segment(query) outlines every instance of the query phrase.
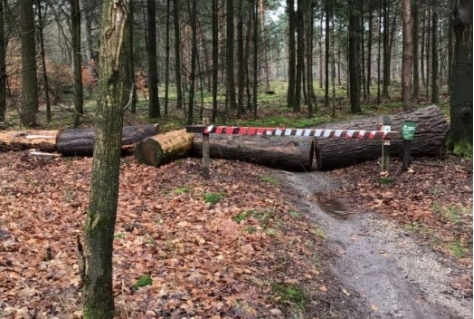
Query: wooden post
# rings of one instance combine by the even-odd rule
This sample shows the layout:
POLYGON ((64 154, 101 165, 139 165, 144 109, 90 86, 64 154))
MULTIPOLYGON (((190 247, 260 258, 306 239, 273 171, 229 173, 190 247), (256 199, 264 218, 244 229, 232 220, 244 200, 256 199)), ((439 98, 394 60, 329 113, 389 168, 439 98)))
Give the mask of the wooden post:
MULTIPOLYGON (((390 160, 390 141, 389 139, 385 139, 383 140, 382 141, 382 152, 381 171, 384 172, 389 172, 390 160)), ((382 130, 387 133, 391 131, 391 126, 390 128, 391 121, 390 117, 384 115, 383 119, 383 123, 382 130)))
POLYGON ((411 147, 412 141, 410 140, 403 140, 403 164, 402 171, 404 172, 408 171, 408 168, 410 164, 410 159, 411 147))
MULTIPOLYGON (((202 160, 202 174, 205 179, 209 179, 210 177, 210 167, 209 169, 210 161, 210 153, 209 148, 210 150, 209 141, 209 133, 203 133, 203 137, 202 152, 203 155, 202 160)), ((209 118, 203 118, 203 126, 207 127, 210 126, 210 122, 209 118)))

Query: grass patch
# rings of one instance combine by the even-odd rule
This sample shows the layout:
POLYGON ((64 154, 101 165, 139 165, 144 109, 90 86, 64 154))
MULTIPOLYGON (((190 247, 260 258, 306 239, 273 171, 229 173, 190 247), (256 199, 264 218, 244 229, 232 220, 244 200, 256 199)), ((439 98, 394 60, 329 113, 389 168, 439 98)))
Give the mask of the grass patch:
POLYGON ((279 302, 284 303, 288 303, 299 308, 304 308, 305 305, 308 299, 307 295, 304 290, 304 289, 296 285, 289 284, 283 283, 277 283, 272 285, 272 292, 276 295, 279 302))
POLYGON ((114 234, 114 239, 124 239, 125 237, 126 236, 122 233, 116 233, 118 234, 114 234))
POLYGON ((380 184, 383 185, 389 185, 393 183, 394 181, 394 179, 390 177, 381 177, 379 181, 380 184))
POLYGON ((417 233, 422 234, 427 234, 429 231, 429 229, 427 225, 421 222, 414 221, 405 225, 405 229, 408 231, 417 233))
POLYGON ((257 232, 257 228, 253 226, 247 226, 244 228, 244 232, 245 231, 251 234, 257 232))
POLYGON ((272 214, 271 212, 267 211, 250 210, 238 214, 232 218, 235 222, 239 223, 239 224, 249 218, 252 217, 260 221, 264 224, 268 224, 269 219, 271 218, 272 214))
MULTIPOLYGON (((236 124, 240 126, 245 126, 268 127, 279 127, 300 128, 304 128, 316 126, 325 123, 329 122, 331 119, 325 116, 308 118, 293 118, 282 116, 267 116, 269 117, 261 118, 256 120, 236 121, 236 124)), ((289 110, 288 108, 285 109, 289 110)))
POLYGON ((469 250, 468 247, 464 246, 460 241, 455 241, 449 245, 449 251, 457 258, 462 258, 466 256, 469 250))
POLYGON ((294 218, 295 218, 299 217, 300 213, 296 211, 290 211, 289 214, 291 216, 294 218))
POLYGON ((277 185, 281 182, 275 176, 271 175, 262 175, 260 178, 261 181, 274 185, 277 185))
POLYGON ((472 210, 462 205, 454 204, 442 207, 435 201, 431 204, 431 208, 434 213, 439 214, 447 221, 456 224, 463 224, 465 217, 472 215, 472 210))
POLYGON ((184 186, 186 187, 179 187, 173 190, 172 192, 175 194, 180 195, 187 194, 191 192, 192 188, 190 187, 184 186))
POLYGON ((203 198, 205 202, 210 204, 214 204, 218 203, 222 198, 223 200, 223 195, 219 193, 206 192, 205 194, 204 192, 203 198))
POLYGON ((279 232, 275 229, 273 228, 269 228, 265 230, 265 232, 268 236, 273 237, 275 237, 278 233, 279 232))
POLYGON ((322 239, 326 239, 326 236, 324 232, 321 228, 316 228, 312 230, 311 229, 311 233, 322 239))
POLYGON ((147 274, 142 274, 132 286, 133 290, 137 290, 142 287, 148 286, 152 284, 152 280, 151 275, 147 274))

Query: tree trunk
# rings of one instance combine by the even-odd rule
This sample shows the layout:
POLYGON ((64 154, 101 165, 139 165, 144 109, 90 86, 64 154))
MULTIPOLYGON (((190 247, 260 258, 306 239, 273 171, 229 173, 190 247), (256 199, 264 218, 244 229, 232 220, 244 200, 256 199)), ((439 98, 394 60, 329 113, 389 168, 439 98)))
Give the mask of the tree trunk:
MULTIPOLYGON (((404 121, 413 121, 417 124, 417 128, 415 136, 412 142, 412 150, 411 155, 416 157, 429 156, 440 156, 444 154, 444 145, 447 132, 449 127, 447 122, 439 107, 433 105, 408 113, 401 113, 390 116, 392 121, 391 127, 393 131, 401 131, 401 127, 404 121)), ((320 169, 326 170, 345 166, 349 166, 364 161, 378 159, 381 155, 381 150, 382 142, 378 139, 362 139, 328 138, 318 140, 318 145, 319 157, 317 160, 320 169)), ((364 130, 377 130, 381 121, 379 117, 372 117, 348 122, 327 124, 322 126, 318 126, 318 128, 324 128, 364 130)), ((393 156, 402 157, 403 153, 402 138, 395 138, 391 140, 390 152, 393 156)))
POLYGON ((6 66, 6 42, 4 24, 4 5, 3 1, 0 1, 0 128, 2 123, 6 118, 6 85, 7 81, 6 66))
MULTIPOLYGON (((268 137, 264 136, 254 136, 224 135, 210 134, 210 157, 244 161, 272 167, 276 167, 294 171, 310 171, 313 167, 313 161, 315 146, 315 138, 268 137)), ((193 155, 202 156, 202 134, 194 134, 193 155)))
POLYGON ((157 59, 156 36, 156 7, 155 0, 147 0, 147 28, 148 32, 147 39, 147 45, 148 53, 147 51, 148 63, 148 83, 149 105, 149 118, 157 118, 161 117, 160 107, 159 103, 158 94, 158 74, 157 59))
POLYGON ((123 85, 123 70, 122 59, 124 34, 127 22, 127 2, 114 0, 104 0, 102 8, 100 47, 100 65, 98 111, 94 145, 94 158, 92 166, 91 188, 84 233, 85 241, 83 256, 85 265, 83 296, 83 319, 113 319, 115 311, 112 278, 113 271, 112 267, 113 241, 116 218, 119 186, 119 179, 124 98, 127 94, 123 85))
MULTIPOLYGON (((42 16, 40 0, 37 0, 36 5, 37 3, 38 25, 39 23, 38 31, 38 35, 40 42, 40 56, 43 74, 42 73, 44 95, 45 99, 46 109, 46 117, 48 124, 51 120, 51 106, 49 94, 49 85, 46 66, 46 59, 44 41, 44 36, 43 31, 45 22, 42 16)), ((72 5, 76 6, 76 9, 79 10, 79 4, 78 0, 72 5)), ((79 33, 80 31, 80 21, 79 23, 79 33)), ((72 12, 71 15, 72 17, 72 12)), ((82 82, 82 77, 81 80, 82 82)))
MULTIPOLYGON (((94 139, 97 134, 95 128, 86 128, 84 129, 67 129, 59 132, 56 139, 57 152, 58 152, 64 155, 70 155, 75 156, 80 155, 84 156, 85 155, 89 156, 93 154, 94 139)), ((135 143, 137 143, 148 137, 158 134, 158 126, 149 124, 150 125, 140 125, 123 127, 121 141, 122 148, 127 148, 131 146, 135 143)))
POLYGON ((306 81, 308 100, 308 118, 312 118, 314 110, 315 102, 316 102, 313 84, 313 19, 313 8, 312 1, 308 0, 305 0, 305 8, 306 12, 305 16, 306 30, 306 49, 305 47, 306 55, 306 81))
POLYGON ((296 72, 295 87, 295 98, 293 106, 293 112, 299 112, 301 108, 301 95, 302 83, 304 68, 304 36, 303 13, 303 0, 298 0, 298 8, 296 14, 296 20, 297 42, 296 72))
POLYGON ((135 68, 134 45, 134 6, 133 4, 134 0, 129 0, 129 6, 128 4, 129 14, 129 18, 127 27, 126 38, 126 49, 127 77, 126 86, 127 90, 133 90, 130 92, 131 96, 130 106, 132 115, 136 113, 137 95, 135 80, 135 68))
POLYGON ((20 115, 23 125, 28 126, 36 126, 36 114, 38 110, 38 96, 36 70, 37 70, 36 63, 35 34, 35 26, 33 8, 33 0, 20 0, 20 18, 21 40, 22 81, 21 100, 20 115))
POLYGON ((135 148, 135 157, 138 162, 153 166, 157 166, 165 164, 177 159, 188 156, 192 150, 194 134, 186 133, 185 129, 182 130, 174 131, 149 137, 138 143, 135 148))
POLYGON ((268 60, 268 50, 267 48, 268 44, 266 40, 265 19, 265 11, 264 0, 259 0, 259 12, 260 16, 261 38, 262 45, 264 62, 265 82, 265 91, 269 91, 270 89, 270 76, 268 60))
POLYGON ((253 117, 255 121, 257 118, 257 112, 258 104, 257 106, 258 82, 258 43, 259 45, 258 36, 258 31, 259 7, 257 2, 255 2, 254 9, 254 31, 253 46, 254 46, 253 69, 253 117))
POLYGON ((412 86, 413 56, 413 37, 412 39, 413 31, 413 25, 411 9, 411 0, 403 0, 403 48, 402 71, 402 90, 403 110, 406 112, 413 110, 412 86))
POLYGON ((237 76, 238 80, 238 93, 237 118, 241 118, 244 112, 244 107, 243 102, 245 85, 244 84, 244 57, 243 46, 244 48, 243 41, 244 41, 243 36, 243 26, 244 10, 242 1, 238 1, 237 8, 238 17, 237 32, 237 54, 238 72, 237 76))
POLYGON ((472 6, 472 1, 466 0, 461 0, 459 5, 455 7, 455 14, 453 23, 453 27, 455 36, 455 44, 454 48, 450 90, 451 94, 450 105, 450 116, 451 122, 450 139, 448 145, 451 150, 457 155, 472 156, 473 130, 473 98, 472 94, 473 80, 473 63, 472 58, 473 54, 472 37, 473 28, 472 25, 472 17, 473 13, 472 6))
POLYGON ((227 10, 226 33, 226 60, 227 88, 229 101, 229 105, 231 109, 235 109, 236 107, 235 80, 234 75, 234 0, 227 0, 227 10))
POLYGON ((171 52, 170 43, 170 14, 171 16, 170 8, 170 4, 171 0, 166 0, 166 20, 165 43, 165 81, 164 104, 164 109, 165 117, 169 116, 168 115, 169 103, 169 93, 170 75, 170 71, 169 67, 170 61, 170 50, 171 52))
POLYGON ((419 59, 418 38, 419 20, 418 22, 419 16, 419 7, 417 1, 413 1, 412 4, 413 34, 412 33, 413 46, 413 91, 412 93, 413 97, 413 101, 417 102, 419 93, 419 59))
POLYGON ((295 104, 295 98, 296 64, 296 42, 295 38, 296 24, 295 17, 294 0, 287 0, 288 29, 289 36, 288 37, 288 78, 287 101, 287 106, 292 108, 295 104))
MULTIPOLYGON (((80 124, 81 115, 85 114, 83 106, 84 104, 83 94, 82 71, 81 37, 81 12, 79 2, 79 0, 70 0, 71 10, 71 24, 72 46, 73 55, 74 87, 74 108, 75 112, 74 119, 74 127, 78 127, 80 124)), ((45 75, 45 81, 47 78, 45 75)))
POLYGON ((324 104, 325 108, 329 108, 329 68, 330 46, 330 40, 331 32, 330 28, 331 12, 331 0, 324 0, 325 6, 325 80, 324 93, 325 91, 324 100, 324 104))
POLYGON ((389 94, 388 89, 390 81, 390 61, 389 28, 390 27, 389 20, 389 14, 390 0, 383 0, 384 4, 383 9, 383 73, 382 94, 382 98, 389 99, 389 94))
POLYGON ((350 93, 351 113, 361 113, 360 98, 360 73, 359 44, 360 17, 359 6, 359 0, 351 0, 349 3, 349 54, 349 63, 350 85, 350 93))
POLYGON ((215 123, 217 115, 217 99, 218 77, 218 69, 219 59, 218 52, 219 48, 218 35, 218 0, 212 0, 212 62, 213 60, 212 67, 212 96, 213 106, 212 117, 211 122, 215 123))
POLYGON ((189 98, 187 120, 187 125, 191 125, 193 123, 194 105, 195 85, 196 73, 197 51, 197 11, 196 0, 192 0, 192 4, 190 10, 190 16, 192 33, 191 40, 191 66, 190 73, 189 94, 189 98))
POLYGON ((368 25, 369 29, 368 30, 367 57, 367 65, 366 92, 367 97, 370 98, 371 94, 370 89, 372 72, 371 74, 372 68, 372 49, 373 27, 373 6, 372 1, 369 1, 369 9, 368 7, 369 12, 368 25))
POLYGON ((439 70, 438 49, 438 42, 437 38, 438 28, 438 14, 437 1, 433 0, 432 17, 431 36, 432 34, 431 41, 432 58, 431 71, 431 104, 438 104, 439 100, 438 75, 439 70))
POLYGON ((174 29, 175 37, 174 41, 175 67, 175 74, 176 80, 175 78, 177 101, 175 107, 179 109, 183 107, 183 98, 181 78, 181 49, 180 38, 179 15, 179 0, 174 0, 173 12, 174 24, 174 29))
POLYGON ((22 150, 30 148, 35 148, 39 150, 45 152, 56 152, 56 144, 57 138, 59 131, 55 130, 45 131, 47 130, 39 130, 17 131, 5 130, 7 131, 0 131, 0 152, 13 151, 22 150))
MULTIPOLYGON (((57 152, 67 156, 88 155, 93 155, 94 139, 96 133, 94 128, 74 128, 76 129, 54 130, 39 130, 17 131, 5 131, 0 133, 0 150, 21 150, 31 148, 35 148, 44 152, 57 152)), ((159 128, 158 124, 155 125, 149 124, 147 125, 140 125, 123 127, 122 134, 122 142, 121 140, 122 151, 130 150, 134 144, 139 142, 148 137, 158 134, 159 128)))

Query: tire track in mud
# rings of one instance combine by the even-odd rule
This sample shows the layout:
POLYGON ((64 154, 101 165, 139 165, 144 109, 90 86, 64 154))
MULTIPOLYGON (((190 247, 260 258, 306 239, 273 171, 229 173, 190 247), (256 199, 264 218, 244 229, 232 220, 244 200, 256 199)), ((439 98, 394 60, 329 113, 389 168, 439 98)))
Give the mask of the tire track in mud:
MULTIPOLYGON (((292 188, 299 196, 298 204, 324 232, 327 238, 327 248, 331 253, 327 265, 330 271, 342 285, 350 287, 360 295, 358 302, 363 303, 367 309, 373 309, 370 318, 437 319, 472 318, 473 306, 471 298, 463 298, 449 285, 456 266, 427 248, 419 246, 408 234, 393 223, 377 215, 370 213, 351 212, 348 208, 342 209, 335 203, 338 208, 331 211, 330 206, 319 198, 317 194, 337 190, 339 185, 322 172, 298 173, 275 171, 284 186, 292 188)), ((360 318, 355 314, 345 313, 344 318, 360 318)))

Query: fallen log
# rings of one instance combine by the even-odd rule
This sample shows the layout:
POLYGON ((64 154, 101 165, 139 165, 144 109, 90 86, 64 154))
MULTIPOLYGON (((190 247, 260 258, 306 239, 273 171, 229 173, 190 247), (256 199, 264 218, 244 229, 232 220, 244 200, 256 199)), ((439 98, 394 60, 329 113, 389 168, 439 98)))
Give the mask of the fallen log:
MULTIPOLYGON (((310 171, 313 167, 313 161, 316 144, 315 138, 306 138, 263 136, 259 135, 255 136, 228 135, 210 134, 210 157, 244 161, 272 167, 295 171, 310 171)), ((202 156, 202 134, 194 134, 193 155, 202 156)))
POLYGON ((136 144, 134 154, 138 162, 153 166, 157 166, 165 164, 169 162, 189 155, 192 149, 194 134, 186 133, 186 129, 174 131, 149 137, 136 144))
MULTIPOLYGON (((412 144, 411 157, 421 157, 425 156, 432 157, 440 156, 444 154, 444 145, 446 136, 449 126, 438 106, 433 105, 411 112, 390 115, 392 131, 402 131, 402 125, 404 121, 412 121, 418 124, 412 144)), ((379 139, 357 139, 327 138, 318 140, 318 147, 316 151, 318 154, 318 169, 325 170, 348 166, 365 161, 377 159, 381 156, 382 141, 379 139)), ((381 117, 369 117, 338 123, 332 123, 319 126, 317 128, 326 129, 330 128, 339 129, 372 130, 377 130, 381 124, 381 117)), ((391 156, 399 157, 403 157, 403 141, 401 137, 390 140, 390 150, 391 156)))
MULTIPOLYGON (((14 150, 35 149, 41 152, 57 152, 63 155, 92 155, 94 142, 94 128, 76 128, 78 129, 52 130, 38 130, 16 131, 0 131, 0 150, 14 150)), ((122 143, 122 148, 124 152, 128 152, 133 151, 133 145, 145 138, 158 134, 159 126, 150 124, 146 125, 127 126, 123 128, 122 143)))
MULTIPOLYGON (((66 155, 92 155, 94 142, 95 128, 82 128, 78 129, 67 129, 59 132, 57 136, 56 143, 57 152, 66 155)), ((151 136, 158 134, 159 128, 157 124, 154 125, 150 124, 146 125, 124 126, 122 132, 122 147, 124 151, 129 150, 131 145, 151 136)))
POLYGON ((26 131, 0 131, 0 150, 4 149, 5 150, 22 150, 30 148, 35 148, 40 151, 47 152, 54 152, 56 149, 56 139, 58 132, 57 130, 28 130, 26 131))

